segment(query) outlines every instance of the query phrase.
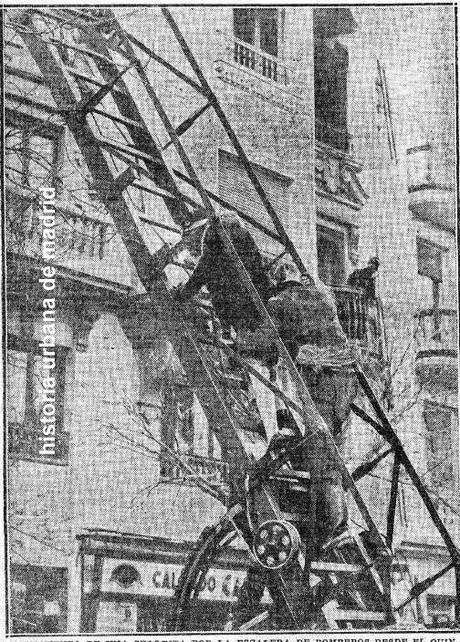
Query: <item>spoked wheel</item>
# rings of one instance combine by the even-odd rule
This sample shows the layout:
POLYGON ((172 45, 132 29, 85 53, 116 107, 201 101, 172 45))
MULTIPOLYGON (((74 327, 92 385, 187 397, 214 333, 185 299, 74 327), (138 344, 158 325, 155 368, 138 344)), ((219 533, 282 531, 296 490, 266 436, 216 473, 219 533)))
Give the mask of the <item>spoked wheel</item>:
MULTIPOLYGON (((199 599, 199 594, 205 583, 206 576, 212 566, 218 566, 220 557, 230 550, 242 552, 253 548, 254 541, 246 520, 245 510, 240 505, 236 505, 214 526, 204 529, 187 561, 181 574, 175 594, 175 608, 171 620, 171 629, 177 631, 191 630, 191 614, 194 600, 199 599)), ((254 562, 248 568, 245 564, 244 575, 240 585, 240 591, 233 602, 231 624, 226 627, 237 630, 268 630, 293 627, 293 621, 282 607, 283 600, 282 585, 259 565, 254 562)), ((273 532, 273 526, 270 534, 280 541, 278 546, 274 541, 271 551, 273 558, 292 554, 290 547, 282 543, 282 533, 273 532)), ((270 525, 261 533, 267 543, 270 525)))
MULTIPOLYGON (((193 631, 193 613, 210 569, 219 566, 219 560, 228 558, 229 552, 251 552, 251 564, 244 564, 244 578, 236 595, 225 628, 235 630, 256 630, 352 628, 358 627, 381 628, 390 623, 379 585, 379 579, 374 568, 370 566, 365 547, 361 541, 352 540, 340 548, 327 551, 322 559, 312 563, 311 569, 312 587, 306 585, 299 568, 294 562, 300 546, 295 528, 290 524, 273 520, 261 524, 252 535, 247 522, 245 509, 237 504, 215 525, 204 529, 182 571, 175 594, 175 605, 171 620, 171 631, 193 631)), ((217 628, 225 627, 223 622, 217 628)))

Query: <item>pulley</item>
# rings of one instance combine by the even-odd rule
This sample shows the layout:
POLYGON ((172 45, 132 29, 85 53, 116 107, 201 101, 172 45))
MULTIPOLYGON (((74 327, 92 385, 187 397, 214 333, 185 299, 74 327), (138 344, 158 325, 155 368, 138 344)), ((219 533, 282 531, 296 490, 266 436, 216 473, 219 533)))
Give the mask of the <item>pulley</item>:
POLYGON ((253 547, 253 552, 258 563, 264 568, 272 570, 278 570, 284 567, 291 561, 298 551, 300 546, 300 536, 295 526, 288 522, 283 520, 270 520, 262 523, 257 529, 255 533, 253 547))

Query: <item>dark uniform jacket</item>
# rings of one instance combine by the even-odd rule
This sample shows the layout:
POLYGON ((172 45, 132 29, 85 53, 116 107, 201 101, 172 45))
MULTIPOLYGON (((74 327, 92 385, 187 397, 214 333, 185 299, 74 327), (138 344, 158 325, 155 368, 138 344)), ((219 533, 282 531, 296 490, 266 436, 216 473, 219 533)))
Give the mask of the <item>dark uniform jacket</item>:
MULTIPOLYGON (((196 268, 183 290, 182 296, 186 298, 190 297, 197 293, 202 286, 206 285, 208 289, 217 315, 223 325, 228 327, 232 326, 236 329, 243 328, 255 329, 261 321, 259 313, 253 303, 241 278, 235 261, 226 251, 216 229, 217 223, 212 223, 206 232, 203 241, 203 251, 196 268)), ((233 222, 224 220, 223 225, 231 240, 237 253, 264 303, 268 301, 272 291, 272 286, 258 248, 250 233, 244 227, 233 222)))
POLYGON ((368 266, 364 268, 355 270, 348 278, 347 283, 350 286, 357 289, 363 290, 366 298, 371 301, 376 299, 376 277, 377 273, 375 268, 371 266, 368 266))
POLYGON ((282 340, 294 360, 296 359, 301 346, 307 344, 323 347, 334 347, 341 348, 346 346, 347 341, 338 319, 335 305, 331 295, 325 290, 314 285, 304 285, 293 282, 287 282, 277 295, 271 298, 267 305, 267 310, 272 318, 282 340))

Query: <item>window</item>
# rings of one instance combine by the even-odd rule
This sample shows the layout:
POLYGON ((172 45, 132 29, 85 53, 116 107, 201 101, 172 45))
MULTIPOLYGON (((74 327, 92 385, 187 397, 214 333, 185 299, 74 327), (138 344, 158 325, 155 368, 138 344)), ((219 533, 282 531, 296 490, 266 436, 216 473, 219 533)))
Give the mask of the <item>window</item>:
MULTIPOLYGON (((167 454, 167 450, 173 450, 195 471, 211 483, 224 483, 227 473, 227 464, 219 460, 220 448, 216 438, 209 429, 206 421, 192 389, 188 384, 166 380, 163 383, 161 425, 162 443, 167 447, 161 464, 160 475, 164 480, 173 481, 187 481, 187 473, 172 459, 167 454)), ((193 473, 190 473, 189 479, 193 484, 193 473)))
POLYGON ((240 8, 233 9, 234 29, 235 37, 242 41, 254 46, 256 48, 275 57, 278 55, 278 10, 274 8, 240 8))
POLYGON ((423 238, 419 237, 417 239, 417 250, 418 274, 430 278, 433 282, 442 283, 442 261, 444 248, 429 241, 423 238))
POLYGON ((424 417, 426 428, 427 460, 427 465, 433 490, 439 490, 443 497, 455 488, 455 475, 454 462, 457 457, 457 450, 455 446, 454 439, 457 429, 457 418, 455 409, 432 402, 426 400, 424 410, 424 417))
POLYGON ((54 448, 43 448, 43 425, 40 421, 42 408, 44 404, 43 394, 44 390, 43 381, 51 373, 45 366, 42 354, 37 342, 10 339, 7 358, 7 398, 8 442, 10 454, 18 458, 38 460, 48 463, 66 463, 68 452, 68 436, 64 429, 64 401, 66 349, 57 347, 55 351, 56 355, 55 367, 52 372, 56 382, 54 393, 55 423, 55 439, 54 448))
POLYGON ((448 595, 434 595, 428 594, 426 599, 427 609, 427 613, 429 621, 427 624, 431 624, 432 628, 439 628, 444 629, 449 628, 455 621, 455 597, 448 595))
POLYGON ((348 151, 349 145, 349 136, 347 132, 347 91, 348 53, 347 49, 336 41, 332 42, 322 38, 316 38, 314 52, 315 115, 316 139, 331 146, 344 151, 348 151))
POLYGON ((5 167, 7 176, 10 182, 22 187, 28 187, 35 190, 42 186, 55 185, 58 177, 58 169, 60 149, 61 128, 30 117, 20 116, 7 112, 6 116, 5 137, 5 167))
POLYGON ((317 226, 317 244, 318 274, 321 281, 328 285, 343 285, 345 281, 345 233, 322 226, 317 226))
POLYGON ((233 13, 233 24, 235 40, 234 47, 234 61, 276 82, 287 85, 289 84, 288 72, 287 68, 276 60, 280 52, 281 35, 283 20, 283 11, 275 8, 234 8, 233 13))
MULTIPOLYGON (((272 220, 268 214, 248 177, 247 173, 239 159, 234 155, 219 149, 218 162, 218 188, 220 197, 245 214, 275 234, 276 230, 272 220)), ((287 219, 289 212, 290 189, 293 182, 290 178, 251 162, 252 168, 256 174, 271 204, 282 219, 287 219)), ((279 243, 270 239, 255 227, 251 226, 250 231, 257 245, 262 251, 275 256, 280 253, 281 247, 279 243)), ((246 218, 245 223, 250 224, 246 218)))
POLYGON ((443 280, 442 275, 443 254, 447 249, 423 238, 417 236, 417 252, 418 274, 430 279, 432 283, 432 305, 433 339, 437 341, 441 341, 441 333, 440 296, 440 284, 443 280))

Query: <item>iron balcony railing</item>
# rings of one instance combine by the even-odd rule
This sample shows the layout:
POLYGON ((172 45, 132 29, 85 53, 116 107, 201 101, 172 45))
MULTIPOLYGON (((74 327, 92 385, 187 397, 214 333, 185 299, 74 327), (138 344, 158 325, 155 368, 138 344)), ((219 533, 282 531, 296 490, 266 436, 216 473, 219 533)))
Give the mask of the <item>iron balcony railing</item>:
POLYGON ((184 453, 179 456, 184 463, 195 472, 189 472, 178 462, 174 461, 166 454, 161 457, 160 472, 160 479, 165 482, 194 483, 196 477, 204 478, 207 482, 213 485, 223 485, 227 483, 228 479, 228 464, 224 461, 192 453, 184 453))
POLYGON ((249 44, 234 38, 233 60, 237 63, 273 81, 286 86, 290 84, 290 76, 288 68, 284 65, 275 57, 267 53, 257 49, 249 44))
POLYGON ((368 320, 368 305, 363 292, 346 286, 334 286, 332 288, 336 301, 338 317, 342 327, 348 339, 362 341, 367 338, 368 320))

